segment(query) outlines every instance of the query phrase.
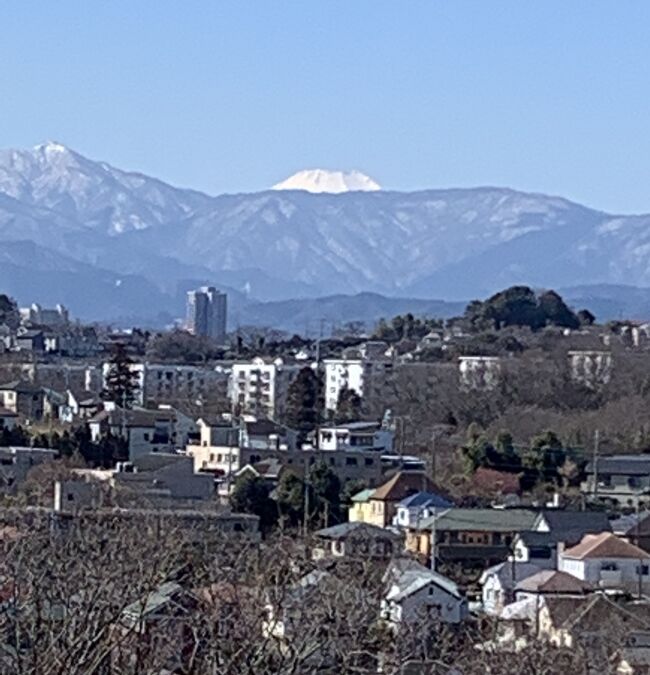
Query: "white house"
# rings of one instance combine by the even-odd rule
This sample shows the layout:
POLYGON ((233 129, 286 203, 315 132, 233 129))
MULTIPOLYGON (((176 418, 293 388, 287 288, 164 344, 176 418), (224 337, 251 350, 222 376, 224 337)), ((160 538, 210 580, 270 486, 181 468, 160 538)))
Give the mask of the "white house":
POLYGON ((468 613, 467 602, 455 583, 449 579, 413 561, 409 561, 408 565, 397 563, 393 569, 388 571, 386 576, 389 580, 389 588, 381 604, 381 616, 394 630, 405 624, 416 624, 420 622, 439 621, 446 623, 458 623, 464 620, 468 613))
POLYGON ((540 571, 540 567, 532 563, 524 562, 506 561, 486 569, 482 574, 479 581, 481 586, 482 606, 484 612, 488 614, 498 616, 507 604, 514 600, 514 591, 516 584, 540 571))
POLYGON ((453 506, 451 502, 432 492, 421 491, 413 494, 405 498, 398 504, 396 514, 393 519, 393 525, 406 529, 416 527, 420 521, 447 510, 453 506))
POLYGON ((596 587, 610 589, 633 590, 650 585, 650 554, 642 549, 618 537, 609 531, 597 535, 591 534, 586 535, 579 544, 559 553, 558 569, 568 573, 596 587))
POLYGON ((331 426, 324 426, 319 429, 318 440, 318 447, 322 450, 331 451, 357 449, 362 450, 375 450, 389 453, 393 451, 394 432, 386 428, 380 422, 353 422, 346 424, 331 426))

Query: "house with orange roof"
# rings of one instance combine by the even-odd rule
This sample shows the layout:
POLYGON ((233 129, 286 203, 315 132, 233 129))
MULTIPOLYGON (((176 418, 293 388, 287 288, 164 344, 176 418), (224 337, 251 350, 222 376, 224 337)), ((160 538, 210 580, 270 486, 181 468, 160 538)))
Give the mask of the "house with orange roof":
POLYGON ((365 491, 354 496, 359 498, 363 497, 363 501, 355 500, 350 513, 350 520, 366 522, 381 527, 386 527, 392 523, 400 502, 410 496, 419 492, 434 492, 436 489, 432 481, 423 472, 400 471, 383 484, 371 491, 365 491))
POLYGON ((578 544, 559 553, 558 569, 594 586, 607 589, 635 591, 650 589, 650 553, 608 531, 597 534, 586 534, 578 544))

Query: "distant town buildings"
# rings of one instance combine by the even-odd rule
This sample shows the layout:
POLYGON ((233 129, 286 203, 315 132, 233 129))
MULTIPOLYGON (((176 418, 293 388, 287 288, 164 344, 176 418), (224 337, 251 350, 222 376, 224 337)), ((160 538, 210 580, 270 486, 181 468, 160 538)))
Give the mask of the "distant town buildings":
POLYGON ((224 344, 226 335, 227 303, 227 295, 217 290, 213 287, 204 286, 197 290, 189 291, 187 295, 187 327, 192 334, 212 338, 220 344, 224 344))
POLYGON ((29 307, 19 308, 21 323, 24 325, 35 325, 56 328, 68 326, 69 321, 69 312, 67 308, 61 304, 57 304, 55 308, 43 308, 39 303, 32 303, 29 307))

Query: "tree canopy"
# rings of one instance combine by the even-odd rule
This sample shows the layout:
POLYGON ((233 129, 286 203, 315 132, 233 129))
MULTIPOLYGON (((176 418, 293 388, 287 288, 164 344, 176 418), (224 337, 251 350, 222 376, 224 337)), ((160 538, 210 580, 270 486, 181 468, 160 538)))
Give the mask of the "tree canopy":
POLYGON ((120 407, 129 409, 133 407, 138 389, 138 375, 132 368, 133 362, 124 345, 120 343, 116 343, 113 348, 108 370, 105 380, 105 385, 101 395, 105 399, 113 402, 120 407))
POLYGON ((543 292, 538 295, 530 288, 526 286, 513 286, 492 296, 484 301, 474 301, 468 304, 465 313, 465 317, 476 328, 480 329, 488 327, 499 329, 510 326, 528 327, 534 331, 548 325, 569 328, 577 328, 581 325, 579 318, 566 304, 560 295, 552 290, 543 292))

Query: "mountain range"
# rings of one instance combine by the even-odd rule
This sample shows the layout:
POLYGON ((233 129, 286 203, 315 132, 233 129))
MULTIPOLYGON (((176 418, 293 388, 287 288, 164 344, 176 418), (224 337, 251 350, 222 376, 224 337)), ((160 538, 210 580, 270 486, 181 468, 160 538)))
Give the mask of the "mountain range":
POLYGON ((193 190, 176 188, 154 178, 92 160, 54 141, 26 150, 0 150, 0 288, 22 302, 66 303, 75 315, 87 320, 118 320, 157 325, 182 315, 186 289, 208 282, 229 291, 232 321, 266 325, 283 316, 278 325, 328 316, 371 308, 369 320, 392 307, 449 314, 469 299, 485 296, 513 283, 569 289, 568 299, 589 300, 607 319, 623 310, 636 315, 650 313, 650 291, 640 287, 650 286, 650 215, 619 216, 591 209, 562 198, 493 187, 397 192, 379 189, 378 183, 358 172, 303 171, 268 190, 255 193, 212 196, 193 190), (424 302, 443 297, 449 304, 424 302))

